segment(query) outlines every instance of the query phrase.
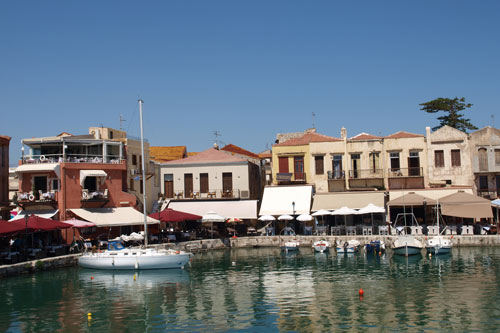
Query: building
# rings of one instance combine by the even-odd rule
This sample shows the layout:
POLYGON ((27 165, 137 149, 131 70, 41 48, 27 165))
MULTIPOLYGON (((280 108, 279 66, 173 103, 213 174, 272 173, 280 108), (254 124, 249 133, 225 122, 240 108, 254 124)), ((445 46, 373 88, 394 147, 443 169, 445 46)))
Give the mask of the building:
POLYGON ((0 218, 4 220, 8 220, 10 215, 9 185, 9 147, 11 138, 8 136, 0 135, 0 218))
POLYGON ((474 189, 477 195, 490 199, 494 199, 500 197, 500 130, 489 126, 487 126, 477 131, 470 133, 470 147, 472 160, 473 178, 474 189))
POLYGON ((168 207, 195 214, 203 215, 210 211, 214 211, 224 216, 246 219, 252 219, 256 218, 257 201, 260 197, 261 178, 259 165, 251 162, 249 158, 243 158, 232 153, 214 148, 210 148, 195 155, 161 164, 161 179, 163 180, 162 195, 168 202, 168 207))

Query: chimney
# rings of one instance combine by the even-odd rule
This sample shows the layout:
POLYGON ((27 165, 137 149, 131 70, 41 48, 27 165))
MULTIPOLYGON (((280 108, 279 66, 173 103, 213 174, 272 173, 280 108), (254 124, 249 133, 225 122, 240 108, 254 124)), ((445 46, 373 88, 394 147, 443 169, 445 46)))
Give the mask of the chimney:
POLYGON ((340 134, 342 139, 346 139, 347 135, 347 131, 345 127, 343 127, 341 128, 341 132, 340 134))
POLYGON ((215 142, 213 145, 214 149, 219 150, 219 147, 217 143, 215 142))

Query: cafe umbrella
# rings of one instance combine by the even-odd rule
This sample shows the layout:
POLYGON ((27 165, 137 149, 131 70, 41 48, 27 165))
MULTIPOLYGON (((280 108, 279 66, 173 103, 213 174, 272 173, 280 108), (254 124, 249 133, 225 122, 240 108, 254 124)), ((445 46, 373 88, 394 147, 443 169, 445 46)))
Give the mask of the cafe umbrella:
POLYGON ((202 223, 210 223, 211 225, 211 235, 213 239, 213 223, 218 223, 225 222, 226 220, 226 218, 217 214, 217 213, 212 211, 202 216, 202 223))

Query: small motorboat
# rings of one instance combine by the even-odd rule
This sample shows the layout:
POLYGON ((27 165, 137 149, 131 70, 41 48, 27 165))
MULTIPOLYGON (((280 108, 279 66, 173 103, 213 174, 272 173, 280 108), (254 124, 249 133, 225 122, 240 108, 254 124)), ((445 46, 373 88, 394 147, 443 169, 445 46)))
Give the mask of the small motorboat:
POLYGON ((315 241, 312 246, 316 252, 318 252, 322 253, 328 251, 331 246, 330 242, 329 242, 325 240, 321 240, 319 241, 315 241))
POLYGON ((424 247, 421 241, 412 236, 408 236, 404 235, 405 236, 399 236, 394 242, 392 247, 394 254, 407 256, 412 255, 420 254, 424 247))
POLYGON ((365 246, 366 253, 370 253, 375 252, 373 253, 385 252, 385 243, 381 240, 373 240, 368 243, 365 246))
POLYGON ((427 252, 434 255, 447 254, 451 253, 452 248, 452 244, 450 239, 445 238, 441 236, 434 236, 436 237, 431 237, 426 241, 426 245, 425 245, 427 252))
POLYGON ((341 254, 358 252, 360 248, 360 242, 357 240, 351 240, 344 242, 338 240, 336 250, 337 248, 337 253, 341 254))
POLYGON ((281 250, 285 252, 287 252, 298 251, 299 249, 300 243, 297 241, 286 241, 288 242, 284 242, 281 246, 281 250))

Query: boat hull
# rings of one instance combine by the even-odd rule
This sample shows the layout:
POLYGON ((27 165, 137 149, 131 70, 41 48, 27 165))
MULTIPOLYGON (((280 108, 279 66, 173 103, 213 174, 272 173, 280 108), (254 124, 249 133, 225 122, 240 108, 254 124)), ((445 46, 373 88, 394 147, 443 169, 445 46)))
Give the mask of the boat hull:
POLYGON ((416 255, 421 253, 422 248, 418 247, 410 246, 400 246, 402 247, 397 247, 393 248, 393 250, 394 254, 406 256, 412 255, 416 255))
POLYGON ((384 252, 385 250, 385 245, 383 241, 372 241, 364 246, 367 253, 374 252, 378 253, 380 252, 384 252))
MULTIPOLYGON (((161 269, 176 269, 183 268, 189 261, 191 255, 188 253, 170 253, 166 252, 162 253, 137 253, 135 256, 132 251, 122 250, 128 252, 128 254, 123 253, 113 253, 113 251, 106 251, 102 253, 91 253, 82 255, 78 261, 79 266, 86 268, 112 270, 138 270, 161 269)), ((121 251, 114 251, 117 252, 123 252, 121 251)))
POLYGON ((337 247, 337 253, 341 254, 350 253, 355 253, 359 251, 359 247, 355 246, 349 246, 347 247, 337 247))
POLYGON ((313 247, 314 251, 322 253, 325 252, 329 251, 329 249, 331 245, 329 242, 323 241, 319 241, 321 242, 315 242, 313 243, 313 247))
POLYGON ((285 242, 284 245, 281 246, 281 250, 287 252, 298 251, 299 249, 299 243, 297 242, 285 242))
POLYGON ((451 253, 452 249, 451 247, 427 247, 426 249, 428 253, 430 253, 434 255, 448 254, 451 253))
POLYGON ((433 254, 437 255, 442 254, 447 254, 451 253, 452 248, 452 244, 450 240, 440 236, 436 237, 433 237, 428 239, 426 243, 426 248, 427 252, 433 254))

